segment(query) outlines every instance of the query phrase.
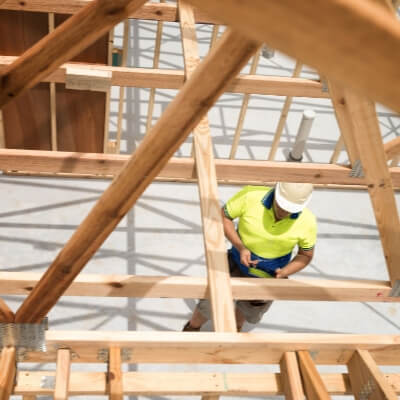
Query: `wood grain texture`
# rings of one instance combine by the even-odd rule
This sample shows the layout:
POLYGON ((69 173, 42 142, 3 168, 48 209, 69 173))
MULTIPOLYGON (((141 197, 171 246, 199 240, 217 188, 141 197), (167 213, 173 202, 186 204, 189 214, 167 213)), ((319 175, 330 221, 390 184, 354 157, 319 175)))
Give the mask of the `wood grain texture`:
POLYGON ((280 369, 281 381, 286 400, 304 400, 304 393, 303 388, 297 357, 295 352, 285 352, 282 357, 280 364, 280 369))
POLYGON ((382 373, 369 352, 365 350, 356 350, 347 365, 348 368, 352 391, 356 400, 362 400, 366 399, 375 400, 397 400, 397 396, 395 391, 391 386, 382 373))
MULTIPOLYGON (((87 5, 93 2, 93 0, 70 0, 67 2, 62 2, 50 0, 26 0, 22 2, 19 0, 5 0, 7 1, 0 6, 0 8, 21 11, 32 11, 48 13, 49 12, 65 14, 74 14, 78 12, 87 5)), ((128 18, 155 20, 160 21, 177 22, 179 19, 177 5, 172 3, 160 4, 147 2, 138 10, 130 14, 128 18)), ((208 24, 219 23, 218 19, 211 17, 200 10, 195 10, 196 23, 206 23, 208 24)))
MULTIPOLYGON (((208 276, 209 292, 214 330, 220 332, 236 332, 237 329, 232 294, 230 284, 230 278, 222 219, 220 210, 219 199, 211 135, 207 117, 204 117, 194 129, 193 133, 194 149, 194 156, 198 181, 203 232, 203 239, 204 243, 208 276)), ((180 24, 186 76, 188 80, 193 74, 200 61, 195 26, 194 12, 192 6, 181 0, 178 4, 180 19, 180 24)))
POLYGON ((400 155, 400 137, 396 137, 396 138, 384 144, 384 150, 388 161, 392 160, 396 156, 400 155))
POLYGON ((191 131, 223 92, 228 82, 240 71, 257 47, 258 43, 247 40, 240 35, 228 30, 215 48, 197 69, 165 111, 157 123, 148 134, 109 188, 104 193, 74 234, 61 251, 39 283, 17 311, 16 322, 27 322, 40 321, 57 301, 73 280, 154 178, 191 131), (214 80, 205 78, 213 73, 214 80))
POLYGON ((4 347, 1 352, 0 363, 0 400, 8 400, 13 390, 14 385, 15 381, 14 382, 16 371, 16 351, 15 347, 4 347))
POLYGON ((121 355, 121 348, 117 346, 110 346, 109 351, 108 374, 109 396, 110 400, 122 400, 124 391, 123 388, 122 374, 121 363, 122 362, 121 355))
POLYGON ((1 297, 0 299, 0 321, 1 323, 8 322, 13 322, 15 317, 14 313, 12 311, 6 303, 1 297))
POLYGON ((69 18, 62 24, 24 53, 0 75, 0 108, 25 90, 34 86, 63 63, 71 59, 81 52, 116 24, 128 16, 130 12, 139 8, 146 0, 97 0, 83 8, 80 12, 69 18))
POLYGON ((216 16, 249 37, 263 42, 320 71, 323 75, 386 105, 396 111, 400 111, 400 86, 393 83, 400 81, 400 54, 397 50, 400 46, 400 22, 396 21, 391 14, 380 5, 370 1, 346 0, 318 0, 311 3, 290 0, 276 1, 255 0, 250 3, 233 0, 189 0, 190 3, 212 15, 216 16), (281 21, 285 21, 285 25, 288 29, 283 28, 281 21), (361 45, 368 42, 367 46, 361 45))
POLYGON ((345 97, 347 106, 354 125, 353 139, 356 144, 366 179, 368 183, 368 188, 379 232, 390 279, 393 286, 400 278, 400 267, 399 263, 400 257, 400 222, 391 179, 384 150, 379 124, 375 108, 375 104, 371 101, 360 96, 350 90, 345 90, 345 97))
MULTIPOLYGON (((312 163, 296 163, 265 161, 215 159, 217 179, 222 183, 248 184, 253 183, 261 185, 285 179, 292 182, 308 182, 318 185, 344 185, 343 188, 357 185, 361 188, 366 188, 367 182, 365 178, 349 177, 350 168, 342 165, 336 165, 312 163)), ((125 155, 35 151, 23 150, 0 149, 0 170, 7 171, 25 171, 33 175, 42 173, 55 174, 70 174, 71 177, 88 176, 110 177, 116 176, 121 170, 130 157, 125 155)), ((193 159, 181 157, 177 158, 172 157, 158 174, 159 178, 177 180, 181 179, 195 181, 195 167, 193 159)), ((400 188, 400 168, 396 167, 389 170, 393 184, 396 188, 400 188)))
MULTIPOLYGON (((259 299, 326 301, 389 302, 400 302, 400 297, 390 297, 391 286, 389 281, 363 280, 349 280, 300 279, 280 280, 261 280, 256 282, 250 278, 231 278, 231 285, 234 299, 252 300, 255 296, 259 299)), ((179 276, 142 276, 128 275, 80 274, 63 295, 70 296, 129 297, 146 298, 183 298, 194 299, 207 297, 207 278, 179 276)), ((0 272, 0 295, 28 295, 41 278, 42 274, 23 272, 0 272)))
POLYGON ((57 351, 57 358, 56 375, 54 395, 54 400, 67 400, 69 393, 70 370, 71 358, 71 353, 69 349, 61 349, 57 351))
POLYGON ((330 397, 326 388, 319 373, 316 368, 315 364, 308 351, 301 350, 297 352, 298 360, 305 393, 308 400, 330 400, 330 397))
MULTIPOLYGON (((95 71, 107 71, 112 72, 112 77, 111 82, 113 86, 123 86, 147 88, 176 89, 181 88, 184 82, 184 72, 177 70, 154 69, 144 68, 130 68, 106 66, 97 64, 73 63, 68 63, 63 65, 43 80, 47 82, 65 83, 66 68, 91 69, 95 71)), ((251 75, 241 74, 233 79, 232 83, 227 86, 226 91, 236 93, 260 94, 282 96, 325 98, 329 98, 329 94, 322 91, 322 84, 318 81, 302 78, 280 77, 273 77, 261 75, 251 75)), ((0 71, 4 71, 12 62, 16 60, 16 57, 0 55, 0 71)))

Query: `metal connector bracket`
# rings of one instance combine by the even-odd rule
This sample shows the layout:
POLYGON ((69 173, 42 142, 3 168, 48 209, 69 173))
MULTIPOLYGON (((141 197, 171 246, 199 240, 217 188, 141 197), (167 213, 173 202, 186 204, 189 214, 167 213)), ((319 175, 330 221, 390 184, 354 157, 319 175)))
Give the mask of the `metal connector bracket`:
POLYGON ((362 400, 368 400, 369 398, 369 397, 376 388, 376 386, 375 382, 371 379, 369 379, 361 388, 361 389, 359 393, 359 399, 362 400))
POLYGON ((55 389, 55 376, 53 375, 43 375, 42 377, 41 375, 40 387, 43 389, 55 389))
POLYGON ((46 351, 45 332, 48 328, 48 322, 46 317, 40 324, 24 323, 0 323, 0 349, 4 347, 11 346, 16 347, 18 358, 24 358, 25 353, 29 351, 35 351, 44 352, 46 351))
POLYGON ((400 297, 400 280, 396 280, 395 283, 392 288, 389 294, 389 297, 400 297))
POLYGON ((349 175, 351 177, 359 178, 363 178, 364 176, 363 168, 362 164, 360 160, 356 160, 353 164, 352 169, 349 175))

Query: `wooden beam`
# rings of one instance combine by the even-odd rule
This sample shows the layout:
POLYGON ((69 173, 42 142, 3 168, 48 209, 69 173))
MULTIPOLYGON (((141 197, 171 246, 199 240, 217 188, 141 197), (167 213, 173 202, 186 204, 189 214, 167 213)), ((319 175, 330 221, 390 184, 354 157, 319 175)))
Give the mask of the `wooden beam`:
POLYGON ((277 2, 273 1, 255 0, 250 3, 233 0, 189 0, 191 4, 219 18, 225 23, 234 27, 251 38, 262 41, 302 62, 315 68, 324 75, 340 82, 347 87, 354 89, 374 100, 378 101, 397 111, 400 111, 400 87, 392 83, 399 81, 400 52, 395 51, 400 47, 400 24, 382 6, 371 1, 360 2, 356 0, 317 0, 312 4, 287 0, 277 2), (290 28, 282 30, 282 21, 290 28), (360 46, 360 43, 368 43, 368 46, 360 46))
POLYGON ((58 67, 82 51, 126 17, 133 11, 138 9, 144 4, 145 0, 96 0, 71 17, 24 53, 0 75, 0 108, 24 91, 38 83, 58 67))
POLYGON ((76 355, 72 362, 85 363, 98 363, 98 350, 113 346, 118 346, 133 350, 132 355, 127 352, 126 363, 184 363, 197 364, 201 363, 246 364, 279 364, 284 352, 304 350, 311 351, 315 354, 315 364, 346 364, 356 349, 369 350, 376 361, 380 365, 398 365, 400 353, 400 335, 355 335, 333 334, 239 333, 199 332, 136 332, 60 331, 46 331, 47 353, 33 352, 27 352, 25 362, 54 362, 56 355, 56 346, 62 346, 70 348, 76 355))
MULTIPOLYGON (((49 87, 50 85, 50 108, 51 130, 51 150, 56 151, 58 150, 57 141, 57 128, 56 105, 56 85, 54 82, 50 82, 49 87)), ((48 13, 48 21, 49 33, 53 32, 55 27, 55 18, 54 13, 48 13)))
POLYGON ((395 390, 391 387, 381 371, 379 369, 371 355, 367 350, 356 350, 347 365, 348 367, 352 391, 356 400, 372 399, 377 400, 397 400, 397 396, 395 390))
POLYGON ((350 163, 353 165, 360 159, 360 155, 354 134, 354 125, 350 113, 349 108, 346 102, 345 95, 345 91, 343 87, 338 84, 332 82, 328 82, 329 92, 331 94, 331 98, 337 121, 342 138, 345 144, 346 149, 350 163))
MULTIPOLYGON (((124 86, 150 88, 173 89, 178 89, 184 84, 184 75, 183 71, 137 68, 114 67, 92 64, 92 65, 81 63, 67 63, 42 80, 46 82, 66 83, 66 71, 68 67, 71 71, 73 68, 112 73, 111 84, 114 86, 124 86)), ((232 83, 228 85, 226 91, 234 93, 263 94, 268 95, 302 97, 329 98, 328 94, 322 91, 322 86, 320 82, 314 80, 301 78, 279 77, 273 77, 258 75, 247 75, 243 74, 233 79, 232 83)), ((7 56, 0 56, 0 71, 4 71, 6 67, 17 57, 7 56)), ((90 79, 89 75, 86 79, 90 79)))
POLYGON ((309 352, 302 350, 297 352, 298 359, 305 392, 308 400, 330 400, 330 397, 320 375, 317 370, 313 360, 309 352))
MULTIPOLYGON (((325 280, 321 279, 255 280, 251 278, 232 278, 231 283, 234 299, 249 300, 253 298, 271 300, 340 301, 373 302, 400 302, 400 297, 390 297, 391 286, 389 281, 359 280, 325 280)), ((178 298, 195 299, 208 297, 206 278, 179 276, 147 276, 125 275, 80 274, 63 295, 70 296, 123 297, 152 298, 178 298)), ((39 273, 23 272, 0 272, 0 295, 28 295, 43 276, 39 273)))
POLYGON ((281 380, 286 400, 304 400, 304 394, 299 367, 297 359, 295 352, 285 352, 282 357, 280 362, 281 380))
POLYGON ((334 152, 333 152, 329 162, 333 164, 335 164, 337 161, 339 157, 340 153, 344 147, 344 140, 342 135, 340 135, 335 147, 334 152))
POLYGON ((5 322, 13 322, 15 317, 14 313, 12 311, 6 303, 1 297, 0 299, 0 322, 4 323, 5 322))
POLYGON ((0 400, 8 400, 12 392, 15 383, 16 365, 16 351, 15 347, 4 347, 1 352, 0 363, 0 400))
MULTIPOLYGON (((285 126, 288 114, 292 103, 293 97, 291 96, 287 96, 284 103, 280 117, 273 140, 267 159, 271 161, 275 159, 276 152, 278 148, 283 130, 285 126)), ((300 74, 303 67, 302 63, 297 60, 292 76, 294 78, 298 78, 300 74)))
MULTIPOLYGON (((74 14, 78 12, 84 7, 93 2, 93 0, 70 0, 67 2, 55 2, 51 0, 26 0, 22 2, 18 0, 6 0, 6 2, 0 5, 0 9, 6 9, 20 11, 47 12, 66 14, 74 14)), ((148 2, 142 6, 139 10, 132 12, 129 16, 129 18, 138 19, 142 19, 173 22, 178 22, 179 20, 177 5, 169 3, 164 4, 160 4, 148 2)), ((195 9, 195 13, 196 23, 201 23, 210 24, 219 23, 219 20, 208 15, 200 10, 195 9)))
POLYGON ((155 177, 191 131, 223 92, 228 82, 238 73, 258 47, 258 43, 250 41, 228 29, 215 48, 200 65, 175 98, 169 105, 157 123, 148 134, 109 188, 104 193, 59 254, 39 283, 21 306, 16 315, 16 321, 23 322, 40 321, 54 305, 85 265, 155 177), (213 80, 206 78, 213 74, 213 80))
POLYGON ((121 363, 122 362, 121 355, 121 348, 117 346, 111 346, 109 349, 108 375, 109 392, 109 396, 110 400, 122 400, 124 391, 123 390, 122 374, 121 363))
POLYGON ((345 97, 347 106, 354 125, 353 134, 353 139, 357 147, 365 176, 368 183, 368 188, 375 215, 390 279, 393 285, 400 284, 400 267, 399 263, 400 257, 400 221, 395 199, 390 174, 387 165, 387 160, 384 152, 382 139, 374 103, 360 96, 349 90, 345 90, 345 97))
MULTIPOLYGON (((137 68, 117 67, 94 64, 76 63, 66 63, 42 80, 46 82, 66 83, 66 69, 90 70, 94 72, 111 74, 111 85, 116 86, 169 89, 180 89, 184 83, 184 72, 177 70, 169 70, 142 68, 137 68)), ((329 98, 329 94, 322 91, 322 84, 318 81, 309 79, 299 78, 265 76, 261 75, 249 75, 243 74, 234 78, 230 84, 226 87, 226 92, 283 96, 325 98, 329 98)), ((4 72, 9 65, 17 59, 17 57, 9 56, 0 56, 0 73, 4 72)), ((89 81, 90 77, 88 74, 87 78, 89 81)))
MULTIPOLYGON (((237 332, 234 306, 230 284, 230 277, 226 249, 224 232, 221 213, 220 209, 211 135, 207 117, 204 117, 194 129, 193 133, 194 149, 194 156, 198 181, 203 232, 208 278, 209 292, 214 330, 218 332, 237 332)), ((195 26, 194 12, 191 5, 179 0, 178 4, 186 78, 190 79, 200 62, 195 26)))
MULTIPOLYGON (((200 395, 204 393, 213 393, 223 396, 275 396, 284 394, 281 375, 276 373, 258 373, 184 372, 128 372, 123 374, 124 394, 135 396, 156 396, 200 395)), ((106 395, 106 374, 102 372, 72 372, 70 382, 70 396, 83 395, 106 395)), ((23 400, 35 400, 35 396, 23 393, 34 393, 38 395, 53 395, 52 389, 40 387, 42 376, 54 376, 54 371, 44 371, 19 371, 16 385, 14 391, 15 395, 23 395, 23 400)), ((338 373, 322 373, 321 377, 331 395, 352 395, 348 374, 338 373)), ((384 375, 396 392, 400 394, 400 375, 393 373, 384 375)))
MULTIPOLYGON (((230 183, 247 184, 252 183, 263 184, 286 179, 293 182, 307 182, 324 185, 330 184, 351 186, 352 185, 361 185, 365 188, 368 183, 364 177, 350 177, 351 168, 341 165, 310 163, 296 163, 249 160, 237 160, 215 159, 217 178, 221 183, 230 183)), ((0 171, 25 171, 32 175, 41 173, 54 174, 70 174, 69 177, 87 175, 103 177, 112 177, 118 174, 129 159, 130 156, 92 153, 58 152, 28 150, 0 149, 0 171)), ((181 179, 196 181, 195 166, 192 158, 181 158, 171 158, 165 166, 158 174, 158 178, 177 180, 181 179)), ((400 168, 396 167, 389 169, 393 184, 396 188, 400 187, 400 168)))
POLYGON ((396 156, 400 155, 400 136, 384 144, 384 150, 388 161, 392 160, 396 156))
POLYGON ((59 349, 57 352, 57 364, 54 397, 55 400, 64 400, 68 399, 69 391, 70 370, 71 358, 71 354, 69 349, 59 349))

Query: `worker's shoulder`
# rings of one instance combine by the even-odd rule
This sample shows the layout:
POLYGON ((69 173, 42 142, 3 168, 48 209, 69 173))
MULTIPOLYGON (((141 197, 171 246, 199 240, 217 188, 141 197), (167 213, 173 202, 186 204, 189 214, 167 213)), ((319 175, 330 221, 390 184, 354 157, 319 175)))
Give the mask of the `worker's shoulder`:
POLYGON ((257 186, 247 185, 240 191, 243 193, 256 196, 260 195, 261 196, 267 193, 272 189, 271 187, 263 186, 257 186))
POLYGON ((300 216, 300 220, 302 223, 306 223, 312 225, 316 225, 317 222, 316 217, 312 212, 312 211, 307 208, 306 208, 301 212, 300 216))

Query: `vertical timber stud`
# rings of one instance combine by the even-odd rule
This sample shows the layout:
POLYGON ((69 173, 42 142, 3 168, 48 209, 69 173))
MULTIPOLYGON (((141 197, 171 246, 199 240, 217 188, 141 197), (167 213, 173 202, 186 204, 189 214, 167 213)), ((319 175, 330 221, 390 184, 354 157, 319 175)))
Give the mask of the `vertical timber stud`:
POLYGON ((305 393, 308 400, 329 400, 330 397, 326 388, 319 373, 318 372, 309 352, 307 351, 297 351, 299 365, 303 382, 304 388, 305 393))
POLYGON ((71 354, 69 349, 60 349, 57 351, 57 355, 56 378, 55 385, 54 400, 66 400, 68 397, 69 384, 70 376, 71 354))
POLYGON ((123 387, 122 374, 121 361, 122 363, 121 355, 121 351, 120 347, 111 346, 109 350, 108 374, 109 396, 110 400, 123 400, 123 387))
POLYGON ((15 347, 4 347, 1 352, 0 365, 0 400, 8 400, 12 392, 15 381, 16 367, 16 351, 15 347))
MULTIPOLYGON (((106 190, 34 288, 16 313, 16 322, 40 322, 55 304, 90 259, 147 187, 167 163, 170 158, 223 92, 227 86, 240 71, 261 44, 250 40, 236 32, 228 29, 217 43, 215 47, 186 82, 175 98, 166 109, 158 121, 146 136, 110 186, 106 190)), ((220 259, 225 257, 225 249, 220 259)))
POLYGON ((377 366, 370 353, 366 350, 356 350, 347 365, 348 368, 352 391, 356 400, 364 400, 368 399, 379 400, 397 400, 397 395, 377 366))
MULTIPOLYGON (((229 331, 236 332, 236 324, 230 280, 228 263, 226 253, 223 226, 218 197, 216 174, 210 130, 207 117, 204 117, 195 128, 193 133, 194 145, 194 155, 198 180, 204 241, 208 273, 208 282, 214 328, 217 332, 229 331)), ((190 78, 200 61, 196 35, 194 14, 192 6, 180 0, 179 5, 179 12, 186 77, 190 78)))
POLYGON ((345 102, 354 125, 353 134, 353 140, 356 144, 362 165, 375 215, 390 279, 393 287, 400 281, 400 266, 399 262, 400 258, 400 222, 389 171, 374 103, 369 100, 359 96, 350 90, 345 89, 345 102))
POLYGON ((304 400, 304 394, 299 367, 297 359, 295 352, 284 352, 282 358, 280 362, 280 368, 281 382, 283 390, 284 395, 286 400, 304 400))
MULTIPOLYGON (((51 129, 51 150, 56 151, 58 147, 57 144, 57 129, 56 106, 56 82, 49 82, 50 90, 50 107, 51 129)), ((49 33, 54 32, 55 22, 55 18, 54 13, 48 13, 48 19, 49 33)))
POLYGON ((141 7, 147 0, 95 0, 67 20, 25 52, 0 75, 0 108, 25 90, 38 83, 65 62, 71 59, 85 49, 119 22, 141 7))

